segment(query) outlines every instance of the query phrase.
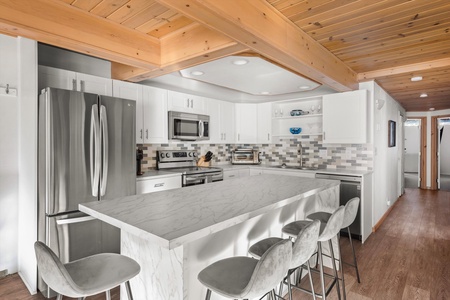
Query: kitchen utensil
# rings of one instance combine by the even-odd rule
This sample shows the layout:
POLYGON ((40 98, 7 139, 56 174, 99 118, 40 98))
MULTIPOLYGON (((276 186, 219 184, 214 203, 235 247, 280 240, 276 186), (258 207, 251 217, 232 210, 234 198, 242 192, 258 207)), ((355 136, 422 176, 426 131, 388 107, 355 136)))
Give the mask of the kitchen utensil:
POLYGON ((205 155, 205 162, 209 162, 212 158, 213 157, 213 153, 210 151, 208 151, 205 155))

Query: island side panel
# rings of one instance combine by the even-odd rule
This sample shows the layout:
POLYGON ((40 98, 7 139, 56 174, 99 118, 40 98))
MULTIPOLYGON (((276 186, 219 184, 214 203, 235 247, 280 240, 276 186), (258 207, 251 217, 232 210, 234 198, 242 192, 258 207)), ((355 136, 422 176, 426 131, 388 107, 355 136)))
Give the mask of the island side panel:
MULTIPOLYGON (((169 300, 170 299, 179 300, 183 299, 183 246, 170 250, 148 241, 128 232, 121 230, 121 254, 132 258, 138 262, 141 267, 140 273, 134 278, 130 280, 131 289, 135 299, 169 300)), ((120 293, 120 299, 128 299, 124 286, 121 286, 120 293)))
MULTIPOLYGON (((281 230, 283 226, 293 221, 305 219, 308 214, 318 211, 323 211, 332 212, 339 206, 339 186, 335 186, 311 196, 272 211, 221 231, 184 245, 183 259, 184 287, 184 300, 192 300, 205 299, 206 290, 197 279, 197 275, 202 269, 216 261, 224 258, 236 256, 248 256, 248 248, 253 244, 267 237, 280 237, 287 238, 287 236, 283 236, 281 230)), ((213 299, 228 299, 214 293, 213 299)), ((324 245, 324 252, 329 253, 328 249, 328 245, 324 245)), ((330 267, 331 260, 327 263, 330 267)))

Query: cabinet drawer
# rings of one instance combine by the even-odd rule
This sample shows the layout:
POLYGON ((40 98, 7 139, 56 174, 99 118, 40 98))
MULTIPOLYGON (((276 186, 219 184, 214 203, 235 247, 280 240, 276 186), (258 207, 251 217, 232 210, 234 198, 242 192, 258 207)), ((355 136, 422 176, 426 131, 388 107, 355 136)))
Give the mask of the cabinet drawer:
POLYGON ((152 179, 138 180, 136 186, 136 194, 152 193, 153 192, 168 190, 177 188, 181 188, 181 176, 176 176, 172 177, 169 177, 152 179))

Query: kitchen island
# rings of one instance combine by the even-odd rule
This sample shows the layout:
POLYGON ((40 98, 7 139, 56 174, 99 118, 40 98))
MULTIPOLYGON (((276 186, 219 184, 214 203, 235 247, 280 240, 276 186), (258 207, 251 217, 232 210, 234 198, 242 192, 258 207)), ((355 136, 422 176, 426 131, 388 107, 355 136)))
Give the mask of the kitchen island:
MULTIPOLYGON (((151 299, 160 300, 179 299, 190 300, 203 298, 207 290, 197 281, 197 275, 200 270, 217 260, 227 257, 247 254, 248 247, 255 242, 268 236, 281 236, 281 226, 298 219, 304 219, 305 215, 319 210, 332 211, 339 205, 339 182, 335 181, 275 175, 260 175, 148 194, 125 197, 108 201, 93 202, 80 205, 80 210, 121 229, 121 253, 135 259, 141 266, 141 272, 137 278, 131 280, 132 289, 136 299, 151 299)), ((214 299, 221 299, 217 294, 214 299)), ((127 299, 122 290, 121 295, 127 299)))

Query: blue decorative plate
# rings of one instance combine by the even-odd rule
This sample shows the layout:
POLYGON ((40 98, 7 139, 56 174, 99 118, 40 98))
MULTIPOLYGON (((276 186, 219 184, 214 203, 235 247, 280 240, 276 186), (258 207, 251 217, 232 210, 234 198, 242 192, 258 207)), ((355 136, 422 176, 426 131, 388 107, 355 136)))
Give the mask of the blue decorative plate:
POLYGON ((302 129, 301 127, 292 127, 289 129, 292 134, 297 134, 301 133, 302 129))

